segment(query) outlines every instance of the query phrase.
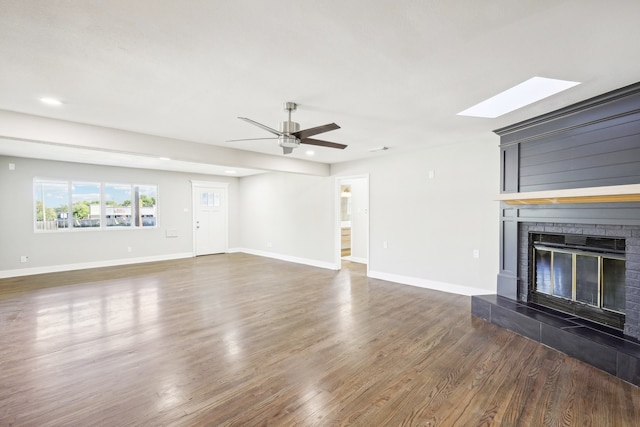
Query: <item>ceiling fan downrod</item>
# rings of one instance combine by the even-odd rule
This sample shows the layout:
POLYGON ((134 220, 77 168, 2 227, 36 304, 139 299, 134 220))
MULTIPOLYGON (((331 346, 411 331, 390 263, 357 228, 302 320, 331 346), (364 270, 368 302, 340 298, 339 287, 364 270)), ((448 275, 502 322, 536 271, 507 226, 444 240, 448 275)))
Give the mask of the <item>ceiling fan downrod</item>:
POLYGON ((299 138, 291 134, 299 131, 300 127, 299 123, 291 121, 291 113, 296 110, 298 104, 291 102, 283 102, 283 107, 288 113, 288 120, 281 122, 280 130, 283 134, 278 139, 279 146, 286 148, 295 148, 299 146, 300 142, 299 138))
POLYGON ((284 110, 289 112, 289 122, 291 119, 291 112, 296 111, 297 107, 297 104, 293 102, 284 102, 283 105, 284 110))

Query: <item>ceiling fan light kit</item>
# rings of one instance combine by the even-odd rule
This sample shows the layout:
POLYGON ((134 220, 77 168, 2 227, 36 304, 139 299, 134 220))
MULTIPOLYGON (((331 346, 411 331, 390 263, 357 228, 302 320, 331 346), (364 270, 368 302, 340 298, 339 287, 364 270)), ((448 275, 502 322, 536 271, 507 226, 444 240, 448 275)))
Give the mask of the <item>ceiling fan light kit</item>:
MULTIPOLYGON (((285 155, 292 153, 294 148, 296 148, 301 144, 306 144, 341 149, 345 149, 347 145, 309 138, 312 136, 340 128, 337 124, 332 123, 312 128, 301 130, 299 123, 291 121, 291 113, 297 109, 297 104, 292 102, 286 102, 283 104, 284 110, 288 112, 288 120, 281 122, 280 131, 245 117, 237 117, 240 119, 269 132, 277 136, 274 138, 257 138, 260 139, 278 139, 278 145, 282 148, 285 155)), ((229 141, 232 142, 237 141, 256 140, 254 139, 241 139, 229 141)))

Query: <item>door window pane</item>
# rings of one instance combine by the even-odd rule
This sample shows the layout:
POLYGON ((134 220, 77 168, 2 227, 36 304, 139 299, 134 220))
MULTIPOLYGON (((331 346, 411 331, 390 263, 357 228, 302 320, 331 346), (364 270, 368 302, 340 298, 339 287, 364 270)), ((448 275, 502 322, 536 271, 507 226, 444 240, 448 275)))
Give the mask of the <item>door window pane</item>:
POLYGON ((201 200, 200 201, 200 205, 203 207, 221 207, 221 196, 220 192, 216 191, 212 191, 206 192, 202 191, 200 195, 201 200))

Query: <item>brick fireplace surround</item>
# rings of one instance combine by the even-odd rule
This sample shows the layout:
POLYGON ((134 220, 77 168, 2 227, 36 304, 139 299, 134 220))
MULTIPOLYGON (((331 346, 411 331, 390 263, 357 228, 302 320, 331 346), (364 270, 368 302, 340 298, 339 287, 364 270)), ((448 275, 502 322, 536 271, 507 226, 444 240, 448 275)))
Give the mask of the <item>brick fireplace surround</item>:
POLYGON ((537 341, 605 371, 640 387, 640 82, 565 108, 495 131, 500 137, 501 174, 500 179, 500 261, 496 295, 472 296, 471 311, 473 315, 537 341), (618 329, 539 305, 529 301, 529 232, 625 238, 625 316, 623 329, 618 329))

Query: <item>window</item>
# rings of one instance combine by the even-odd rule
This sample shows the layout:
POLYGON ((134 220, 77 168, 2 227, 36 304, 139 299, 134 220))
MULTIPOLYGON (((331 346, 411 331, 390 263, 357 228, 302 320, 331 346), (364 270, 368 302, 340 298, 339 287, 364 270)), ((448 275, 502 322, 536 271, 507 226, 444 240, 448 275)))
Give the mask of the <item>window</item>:
POLYGON ((90 227, 100 227, 101 221, 101 191, 99 183, 84 183, 72 182, 71 186, 72 190, 72 201, 73 227, 79 227, 83 228, 90 227))
POLYGON ((157 225, 157 197, 158 189, 156 185, 141 185, 71 181, 63 181, 34 179, 34 190, 35 231, 51 231, 75 229, 88 229, 154 227, 157 225))
POLYGON ((157 190, 157 186, 143 185, 137 185, 133 187, 135 188, 136 210, 137 214, 136 221, 136 226, 149 227, 156 226, 156 210, 157 190))
POLYGON ((105 184, 105 197, 106 219, 106 227, 130 227, 132 224, 132 208, 131 185, 115 184, 105 184))
POLYGON ((35 230, 50 230, 65 229, 69 227, 68 217, 69 215, 69 186, 68 182, 62 181, 35 181, 34 186, 35 216, 35 230))

